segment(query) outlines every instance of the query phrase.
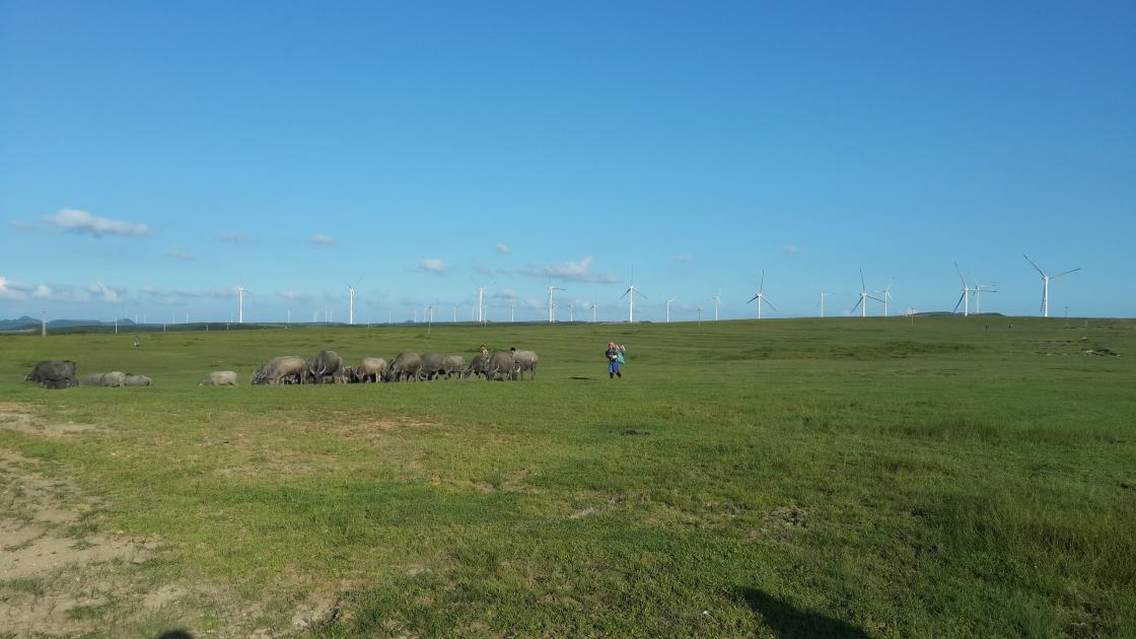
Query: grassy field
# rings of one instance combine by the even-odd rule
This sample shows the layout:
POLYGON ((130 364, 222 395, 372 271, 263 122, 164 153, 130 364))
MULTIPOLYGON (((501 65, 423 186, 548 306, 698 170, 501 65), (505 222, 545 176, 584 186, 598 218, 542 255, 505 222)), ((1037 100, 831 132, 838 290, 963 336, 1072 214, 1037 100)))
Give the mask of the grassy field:
POLYGON ((0 615, 17 610, 25 621, 8 635, 23 636, 38 622, 48 635, 149 636, 180 627, 196 636, 445 637, 1135 637, 1136 624, 1136 321, 945 318, 740 321, 696 324, 449 327, 337 328, 148 334, 136 350, 129 335, 0 336, 0 439, 9 523, 35 520, 34 495, 49 493, 75 514, 39 526, 88 550, 129 540, 132 554, 4 579, 0 573, 0 615), (348 360, 409 350, 471 353, 481 343, 537 350, 542 362, 535 382, 209 388, 195 386, 208 370, 237 369, 244 385, 254 367, 271 356, 335 349, 348 360), (35 360, 73 358, 83 372, 121 369, 154 377, 154 388, 43 390, 21 381, 35 360), (625 379, 608 381, 601 352, 609 339, 628 344, 625 379))

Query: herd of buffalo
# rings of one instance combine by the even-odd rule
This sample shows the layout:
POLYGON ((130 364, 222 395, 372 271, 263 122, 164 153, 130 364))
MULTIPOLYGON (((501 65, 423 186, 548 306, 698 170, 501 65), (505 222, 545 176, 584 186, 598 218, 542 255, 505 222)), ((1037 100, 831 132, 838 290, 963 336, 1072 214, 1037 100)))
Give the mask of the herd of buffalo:
MULTIPOLYGON (((511 351, 480 352, 467 363, 464 356, 435 353, 402 352, 389 361, 378 357, 365 357, 355 366, 350 366, 334 351, 326 350, 309 359, 293 356, 275 357, 258 368, 251 378, 251 384, 305 384, 431 381, 441 379, 462 379, 481 377, 487 380, 522 380, 526 372, 534 380, 538 361, 535 351, 511 351)), ((116 371, 78 376, 76 363, 68 360, 49 360, 38 362, 24 380, 55 389, 81 385, 116 387, 123 386, 148 386, 153 383, 149 377, 116 371)), ((199 385, 220 386, 234 386, 238 384, 237 372, 229 371, 215 371, 206 376, 199 385)))

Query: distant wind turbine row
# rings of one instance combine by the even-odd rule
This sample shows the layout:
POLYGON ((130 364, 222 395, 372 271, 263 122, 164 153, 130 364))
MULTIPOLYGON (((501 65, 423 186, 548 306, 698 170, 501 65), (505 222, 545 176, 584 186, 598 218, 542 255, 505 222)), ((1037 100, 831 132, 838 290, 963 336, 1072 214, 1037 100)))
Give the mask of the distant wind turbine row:
MULTIPOLYGON (((971 315, 971 297, 975 298, 973 313, 981 313, 981 293, 998 293, 996 285, 969 282, 956 261, 954 266, 961 282, 961 291, 952 312, 958 313, 961 306, 963 317, 971 315)), ((875 301, 882 305, 884 318, 889 315, 889 304, 894 298, 891 292, 894 282, 889 282, 887 287, 875 294, 867 287, 863 269, 859 269, 861 285, 857 301, 847 313, 854 315, 858 309, 861 317, 867 317, 869 301, 875 301)), ((1022 256, 1041 275, 1043 285, 1040 310, 1043 317, 1049 317, 1050 283, 1058 278, 1082 270, 1078 267, 1051 275, 1026 255, 1022 256)), ((766 271, 762 270, 760 283, 755 293, 746 303, 755 303, 757 319, 763 319, 763 307, 767 306, 774 311, 778 310, 765 293, 766 271)), ((635 322, 635 298, 648 299, 635 284, 633 268, 630 282, 620 299, 628 299, 628 323, 635 322)), ((550 283, 547 287, 548 323, 556 323, 557 307, 554 292, 567 290, 550 283)), ((478 287, 477 307, 471 309, 473 322, 483 323, 487 321, 485 310, 485 287, 478 287)), ((348 324, 355 324, 355 310, 358 291, 353 285, 347 283, 348 303, 348 324)), ((235 288, 238 299, 237 323, 244 323, 245 298, 251 292, 242 285, 235 288)), ((711 299, 714 306, 714 321, 720 320, 721 295, 716 293, 711 299)), ((821 291, 819 295, 818 304, 821 318, 825 318, 825 298, 834 293, 821 291)), ((671 322, 671 305, 679 299, 672 297, 664 299, 666 323, 671 322)), ((598 304, 593 301, 587 308, 592 311, 592 322, 598 321, 598 304)), ((422 319, 433 320, 433 306, 423 309, 422 319)), ((510 302, 510 322, 515 320, 516 300, 510 302)), ((569 303, 570 321, 575 321, 574 304, 569 303)), ((325 321, 332 321, 330 311, 325 311, 325 321)), ((457 305, 453 309, 453 322, 457 321, 457 305)), ((701 322, 702 307, 697 305, 696 309, 701 322)), ((291 323, 291 309, 288 309, 288 322, 291 323)), ((392 315, 388 310, 388 324, 392 319, 392 315)), ((418 313, 416 308, 413 314, 417 322, 418 313)), ((916 312, 909 308, 908 313, 916 312)))

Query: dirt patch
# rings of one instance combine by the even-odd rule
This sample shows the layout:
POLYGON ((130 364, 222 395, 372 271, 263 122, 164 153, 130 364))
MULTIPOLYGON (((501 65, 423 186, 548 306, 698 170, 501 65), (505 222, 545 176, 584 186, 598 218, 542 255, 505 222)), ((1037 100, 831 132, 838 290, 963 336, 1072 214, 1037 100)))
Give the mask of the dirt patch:
POLYGON ((16 403, 8 402, 0 402, 0 429, 8 430, 36 436, 56 437, 95 432, 107 432, 105 428, 89 424, 67 423, 44 423, 36 417, 30 407, 16 403))

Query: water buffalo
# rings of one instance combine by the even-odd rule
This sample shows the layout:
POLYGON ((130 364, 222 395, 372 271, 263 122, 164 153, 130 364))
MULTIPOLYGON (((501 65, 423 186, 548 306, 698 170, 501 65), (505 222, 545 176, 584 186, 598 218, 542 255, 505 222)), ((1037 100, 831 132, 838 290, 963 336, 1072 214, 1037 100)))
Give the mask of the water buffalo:
POLYGON ((419 371, 419 379, 432 380, 445 373, 444 364, 444 356, 439 353, 426 353, 421 355, 421 367, 419 371))
POLYGON ((306 363, 304 359, 296 356, 282 356, 274 358, 260 367, 254 374, 250 382, 255 385, 264 384, 301 383, 305 371, 306 363))
POLYGON ((353 368, 353 381, 357 383, 376 383, 382 380, 388 368, 388 364, 386 360, 382 358, 367 357, 362 359, 359 365, 353 368))
POLYGON ((124 380, 124 386, 149 386, 153 383, 151 378, 143 375, 127 374, 124 380))
POLYGON ((487 380, 496 380, 500 375, 504 379, 516 379, 516 363, 512 353, 508 351, 497 351, 492 353, 486 366, 485 375, 487 380))
POLYGON ((523 379, 523 373, 527 371, 530 373, 530 379, 535 379, 536 368, 538 361, 538 357, 536 353, 532 351, 515 351, 514 356, 516 367, 516 372, 519 378, 523 379))
POLYGON ((206 376, 199 384, 199 386, 238 386, 238 377, 236 372, 232 371, 215 371, 206 376))
POLYGON ((45 388, 54 389, 68 388, 76 385, 76 363, 68 360, 49 360, 39 362, 34 366, 32 372, 25 377, 25 381, 35 382, 45 388))
POLYGON ((420 354, 411 352, 402 352, 391 363, 387 370, 385 381, 408 381, 418 378, 422 363, 420 354))
POLYGON ((447 355, 443 361, 443 369, 446 379, 450 379, 456 375, 460 379, 465 368, 465 360, 463 356, 459 355, 447 355))
POLYGON ((306 362, 304 381, 312 383, 335 383, 344 365, 342 358, 334 351, 324 350, 306 362))
POLYGON ((470 362, 463 374, 463 378, 468 378, 472 376, 480 375, 485 376, 490 358, 489 354, 477 353, 470 362))
POLYGON ((83 376, 79 381, 80 385, 98 386, 107 387, 120 387, 125 385, 127 374, 117 371, 103 373, 94 373, 83 376))

